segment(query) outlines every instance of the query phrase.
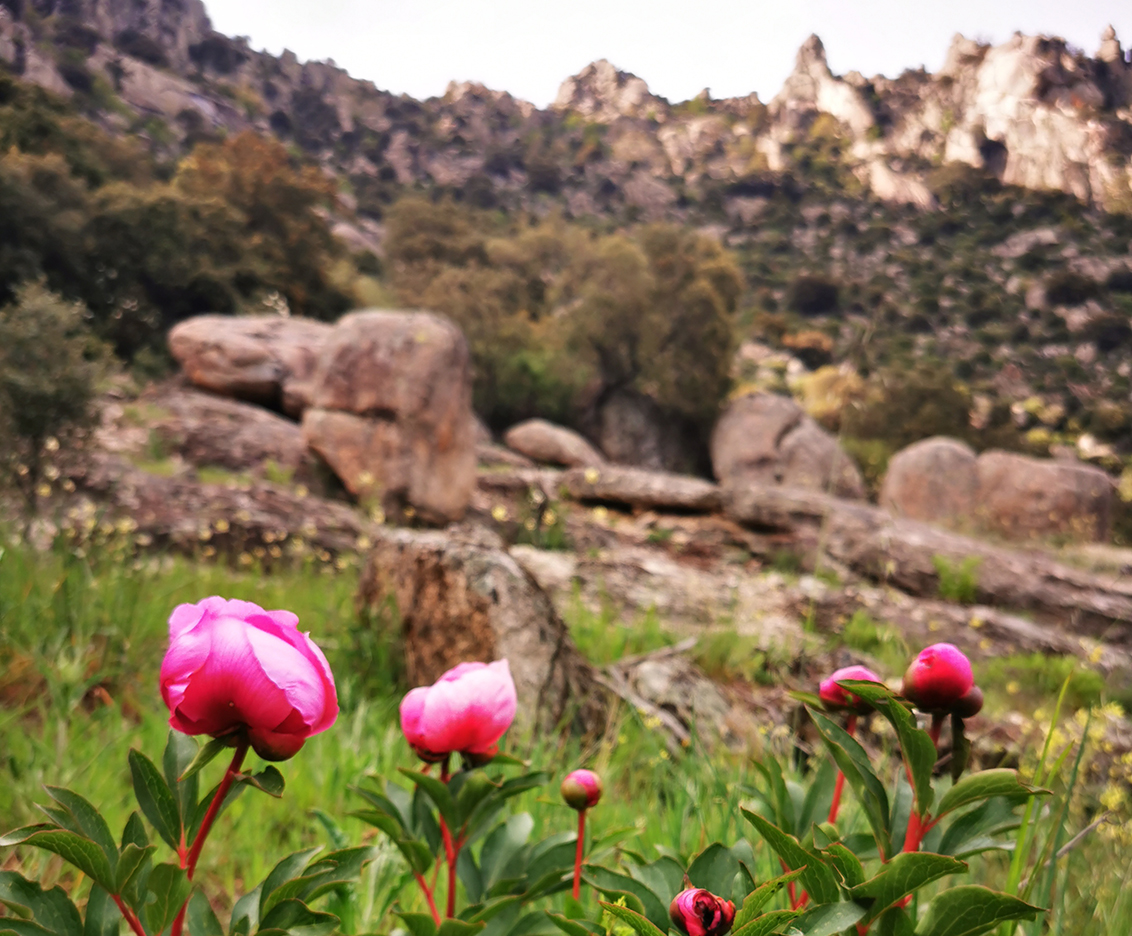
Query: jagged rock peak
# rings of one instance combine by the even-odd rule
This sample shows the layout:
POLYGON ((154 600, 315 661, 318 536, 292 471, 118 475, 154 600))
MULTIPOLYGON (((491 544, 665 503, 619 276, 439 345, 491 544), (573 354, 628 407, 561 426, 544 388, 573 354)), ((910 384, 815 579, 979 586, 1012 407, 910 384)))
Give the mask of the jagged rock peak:
POLYGON ((1125 63, 1125 55, 1114 28, 1111 24, 1102 32, 1101 43, 1096 56, 1097 60, 1112 64, 1118 62, 1125 63))
POLYGON ((648 116, 648 112, 666 104, 664 100, 651 94, 645 81, 630 73, 619 70, 607 60, 602 59, 588 65, 577 74, 563 81, 552 107, 556 110, 571 110, 597 121, 611 121, 619 117, 648 116))
POLYGON ((802 45, 797 54, 795 70, 787 79, 782 89, 771 103, 771 111, 776 114, 797 115, 819 111, 829 113, 851 129, 856 138, 864 137, 877 121, 863 94, 854 85, 834 76, 828 66, 823 42, 813 33, 802 45))
POLYGON ((815 34, 811 34, 803 43, 797 52, 795 71, 810 73, 815 66, 829 73, 825 49, 821 39, 815 34))

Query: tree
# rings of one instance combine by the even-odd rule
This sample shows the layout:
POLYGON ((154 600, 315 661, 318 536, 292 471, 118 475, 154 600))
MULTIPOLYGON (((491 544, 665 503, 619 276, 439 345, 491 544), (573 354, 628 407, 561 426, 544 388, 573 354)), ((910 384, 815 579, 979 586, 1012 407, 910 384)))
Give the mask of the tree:
POLYGON ((48 438, 63 438, 89 423, 92 415, 92 404, 103 357, 102 349, 85 325, 86 309, 80 304, 66 302, 40 283, 31 283, 18 288, 14 302, 0 308, 0 431, 11 470, 30 507, 34 502, 35 490, 40 482, 42 457, 48 438))

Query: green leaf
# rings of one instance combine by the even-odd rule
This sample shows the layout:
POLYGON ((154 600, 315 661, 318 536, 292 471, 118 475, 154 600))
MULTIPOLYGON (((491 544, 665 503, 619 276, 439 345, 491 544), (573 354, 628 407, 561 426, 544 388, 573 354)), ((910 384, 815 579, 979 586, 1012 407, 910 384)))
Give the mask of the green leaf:
POLYGON ((85 908, 85 918, 83 936, 118 936, 120 928, 121 914, 113 900, 104 888, 94 885, 90 890, 85 908))
POLYGON ((486 924, 483 921, 474 923, 457 919, 446 919, 442 923, 437 932, 437 936, 471 936, 484 928, 486 924))
POLYGON ((144 848, 149 845, 149 839, 143 822, 137 812, 133 811, 128 818, 123 830, 121 841, 122 848, 131 843, 136 845, 140 848, 144 848))
POLYGON ((294 878, 299 878, 315 854, 322 850, 321 845, 290 854, 277 863, 262 883, 260 890, 259 916, 264 927, 268 926, 266 919, 268 912, 280 899, 272 900, 272 896, 277 889, 294 878))
POLYGON ((198 781, 195 773, 187 778, 181 777, 198 753, 198 744, 195 739, 171 729, 163 755, 163 765, 164 775, 168 785, 177 797, 182 823, 186 817, 191 816, 196 806, 199 792, 198 781))
POLYGON ((759 913, 774 897, 791 883, 798 879, 801 874, 801 870, 795 870, 765 882, 750 893, 744 901, 733 922, 734 931, 740 931, 745 925, 756 917, 759 913))
POLYGON ((793 833, 797 830, 792 799, 789 795, 780 766, 775 758, 769 758, 764 761, 757 760, 753 762, 755 767, 763 774, 771 788, 772 802, 776 824, 781 828, 793 833))
POLYGON ((509 895, 493 899, 482 905, 473 913, 464 912, 460 917, 470 923, 487 923, 501 913, 511 908, 520 906, 525 899, 525 895, 509 895))
POLYGON ((245 786, 249 786, 276 798, 281 798, 284 792, 285 784, 283 776, 278 769, 270 765, 260 772, 255 774, 238 774, 235 783, 245 786))
POLYGON ((586 926, 581 923, 567 918, 561 914, 546 909, 547 916, 555 926, 568 936, 594 936, 594 933, 586 926))
POLYGON ((957 714, 953 712, 951 716, 952 736, 952 757, 950 767, 950 772, 953 783, 958 783, 970 760, 971 748, 971 743, 965 732, 964 720, 957 714))
POLYGON ((955 818, 944 832, 937 850, 941 853, 963 858, 989 850, 1011 847, 1013 843, 1000 841, 995 836, 1019 827, 1021 820, 1015 811, 1018 804, 1004 797, 993 797, 974 809, 955 818))
POLYGON ((14 936, 51 936, 51 931, 31 921, 19 918, 5 917, 0 919, 0 936, 6 936, 10 934, 14 936))
POLYGON ((132 843, 127 843, 123 849, 118 861, 115 876, 114 894, 123 895, 130 887, 141 870, 147 858, 156 850, 156 846, 148 846, 141 848, 132 843))
POLYGON ((161 933, 169 926, 189 897, 192 887, 185 870, 173 864, 163 863, 154 866, 149 876, 147 889, 151 899, 147 900, 144 911, 148 931, 157 934, 161 933))
POLYGON ((923 852, 900 853, 881 868, 877 875, 850 890, 850 896, 855 900, 873 899, 866 920, 871 921, 904 897, 930 882, 951 874, 963 873, 968 869, 966 864, 951 857, 923 852))
POLYGON ((868 755, 858 741, 843 728, 822 713, 815 710, 808 711, 827 749, 861 802, 879 851, 886 856, 892 853, 889 807, 888 797, 884 785, 874 772, 868 755))
POLYGON ((690 864, 687 874, 693 886, 707 889, 716 895, 726 900, 733 899, 734 881, 740 870, 738 860, 728 847, 717 842, 711 844, 698 855, 690 864))
POLYGON ((911 774, 917 815, 924 816, 931 807, 934 795, 931 781, 932 773, 938 754, 929 734, 917 726, 915 717, 906 705, 905 701, 883 685, 869 681, 847 680, 838 683, 844 688, 872 704, 896 729, 904 762, 911 774))
POLYGON ((105 853, 96 843, 73 832, 46 825, 38 825, 16 830, 0 838, 0 847, 22 844, 42 848, 59 855, 109 891, 113 891, 115 885, 113 871, 105 853))
POLYGON ((436 936, 438 928, 431 915, 423 913, 410 913, 397 911, 397 915, 405 924, 411 936, 436 936))
POLYGON ((843 844, 838 842, 831 845, 823 851, 842 879, 846 887, 851 888, 863 883, 865 879, 865 872, 861 859, 843 844))
POLYGON ((435 805, 444 819, 448 824, 450 829, 458 828, 455 802, 447 786, 439 780, 425 774, 405 768, 399 768, 399 772, 415 783, 428 797, 435 805))
POLYGON ((844 902, 811 907, 799 917, 794 920, 792 926, 804 936, 833 936, 844 931, 855 924, 866 915, 865 908, 854 902, 844 902))
POLYGON ((834 903, 840 900, 840 891, 835 874, 822 860, 819 855, 802 847, 797 839, 783 832, 764 818, 743 808, 742 813, 754 826, 767 843, 786 864, 792 870, 806 867, 799 878, 812 899, 818 904, 834 903))
POLYGON ((977 936, 988 931, 1001 922, 1026 919, 1033 920, 1041 910, 1015 897, 976 885, 967 885, 944 890, 933 899, 924 912, 915 931, 916 936, 977 936))
POLYGON ((197 774, 223 751, 230 748, 229 739, 224 737, 212 739, 196 751, 194 756, 182 769, 176 780, 183 782, 197 774))
MULTIPOLYGON (((61 887, 56 886, 44 891, 37 882, 30 881, 14 871, 0 871, 0 903, 16 912, 21 917, 32 917, 38 925, 59 936, 83 936, 83 924, 78 910, 61 887)), ((10 917, 0 918, 0 929, 14 921, 10 917)))
POLYGON ((460 782, 458 789, 454 794, 458 828, 465 826, 478 807, 493 794, 500 792, 500 785, 491 780, 483 770, 477 769, 456 775, 460 782))
POLYGON ((809 829, 813 823, 823 820, 828 816, 835 784, 837 769, 833 760, 823 758, 815 772, 805 796, 798 822, 799 829, 809 829))
POLYGON ((914 923, 905 908, 893 907, 880 916, 874 923, 875 936, 914 936, 914 923))
POLYGON ((669 856, 664 856, 652 862, 628 865, 629 874, 649 887, 665 905, 670 904, 672 899, 683 889, 684 869, 679 862, 669 856))
POLYGON ((179 846, 181 835, 181 817, 177 800, 167 783, 149 758, 135 749, 131 749, 128 757, 136 798, 143 813, 163 840, 175 851, 179 846))
POLYGON ((262 883, 251 891, 241 897, 234 905, 230 921, 230 934, 242 933, 246 934, 258 928, 259 922, 260 895, 262 890, 262 883))
POLYGON ((668 906, 649 888, 641 882, 629 876, 595 865, 585 864, 583 868, 583 879, 604 894, 619 897, 623 895, 638 903, 644 916, 658 928, 666 928, 669 921, 668 906))
POLYGON ((740 931, 733 931, 732 936, 768 936, 773 933, 779 932, 784 926, 799 917, 802 911, 792 910, 772 910, 759 916, 750 922, 740 931))
POLYGON ((296 899, 288 899, 277 904, 262 918, 258 932, 278 930, 300 936, 319 936, 333 932, 339 924, 339 919, 331 914, 310 909, 305 903, 296 899))
POLYGON ((479 856, 480 871, 484 889, 489 890, 500 881, 528 841, 534 826, 534 820, 527 812, 510 816, 507 821, 497 826, 486 838, 479 856))
POLYGON ((1019 780, 1016 770, 1005 768, 984 770, 961 779, 944 794, 939 804, 938 813, 939 817, 971 803, 997 796, 1016 798, 1020 801, 1031 795, 1046 795, 1050 791, 1034 788, 1019 780))
POLYGON ((601 907, 611 915, 628 924, 640 936, 665 936, 666 932, 644 916, 626 907, 607 902, 599 902, 601 907))
POLYGON ((95 807, 80 795, 65 788, 47 786, 46 790, 50 796, 73 816, 81 834, 95 843, 104 851, 111 868, 116 865, 118 854, 118 849, 107 823, 95 807))
POLYGON ((200 890, 194 892, 189 901, 186 913, 187 930, 193 936, 223 936, 223 929, 208 899, 200 890))

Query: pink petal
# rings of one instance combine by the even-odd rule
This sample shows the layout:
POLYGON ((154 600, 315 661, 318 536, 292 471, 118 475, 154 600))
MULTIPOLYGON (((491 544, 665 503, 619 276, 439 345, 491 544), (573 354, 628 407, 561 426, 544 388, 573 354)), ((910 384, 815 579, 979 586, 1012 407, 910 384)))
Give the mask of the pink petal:
POLYGON ((499 661, 488 666, 469 667, 455 679, 438 681, 429 691, 420 722, 425 748, 436 752, 455 751, 482 752, 498 741, 513 721, 517 706, 515 690, 506 661, 499 661))
POLYGON ((403 698, 400 705, 400 716, 402 730, 408 743, 414 747, 425 747, 425 739, 420 724, 425 705, 425 701, 430 691, 430 687, 419 687, 411 690, 403 698))

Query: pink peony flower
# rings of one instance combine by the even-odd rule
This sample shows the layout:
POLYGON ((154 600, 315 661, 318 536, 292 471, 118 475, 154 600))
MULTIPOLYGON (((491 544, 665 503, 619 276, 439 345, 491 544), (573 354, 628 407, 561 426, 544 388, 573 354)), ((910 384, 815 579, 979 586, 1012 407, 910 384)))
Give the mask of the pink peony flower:
POLYGON ((880 678, 868 668, 858 665, 838 669, 820 684, 819 694, 822 701, 829 710, 852 709, 859 714, 866 714, 872 708, 856 695, 845 690, 838 683, 844 680, 857 680, 881 683, 880 678))
POLYGON ((903 682, 903 695, 923 712, 939 712, 951 710, 972 688, 974 683, 971 665, 966 656, 952 644, 939 642, 922 650, 906 671, 903 682))
POLYGON ((337 719, 338 707, 334 680, 325 656, 307 634, 297 630, 298 616, 286 610, 266 611, 253 603, 213 596, 196 603, 176 606, 169 619, 170 643, 159 674, 162 696, 170 711, 170 726, 188 735, 243 736, 264 760, 284 760, 293 756, 310 736, 327 730, 337 719))
POLYGON ((442 761, 452 752, 480 755, 489 754, 512 723, 517 709, 516 692, 507 661, 501 660, 488 664, 477 662, 462 663, 444 673, 432 686, 414 688, 403 698, 400 708, 402 730, 411 747, 426 761, 442 761))
POLYGON ((603 785, 599 776, 592 771, 585 769, 579 769, 570 773, 561 784, 560 791, 566 803, 576 810, 584 810, 598 804, 603 792, 603 785))
POLYGON ((723 936, 730 931, 735 915, 735 907, 733 901, 726 901, 703 888, 689 888, 677 894, 670 904, 670 916, 674 925, 687 936, 723 936))

